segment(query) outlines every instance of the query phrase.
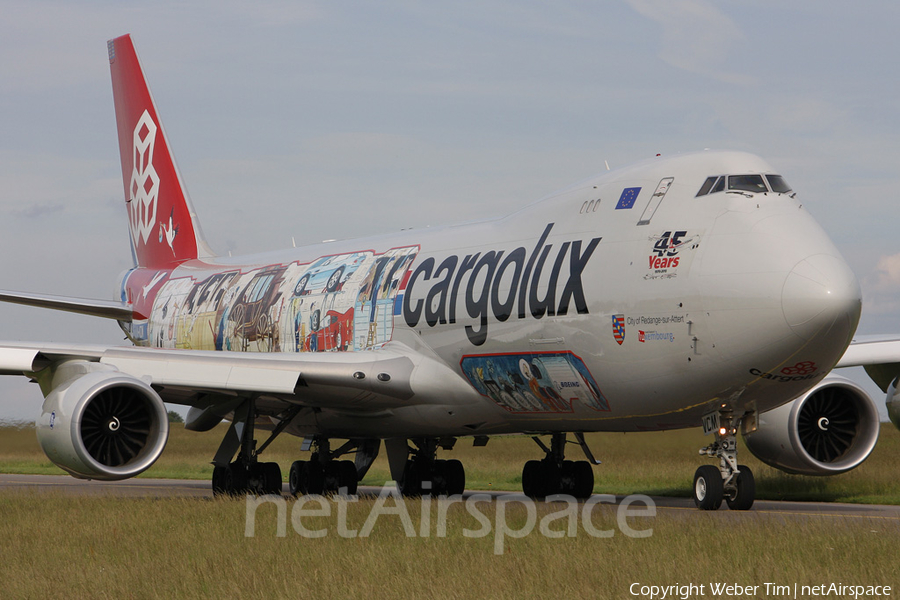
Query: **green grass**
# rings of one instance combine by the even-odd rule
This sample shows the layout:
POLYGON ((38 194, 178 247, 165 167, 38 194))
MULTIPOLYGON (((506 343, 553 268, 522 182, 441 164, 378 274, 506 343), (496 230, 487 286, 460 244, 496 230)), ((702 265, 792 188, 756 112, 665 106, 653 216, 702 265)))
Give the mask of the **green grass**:
MULTIPOLYGON (((151 498, 107 496, 73 496, 55 489, 0 489, 0 598, 196 598, 246 597, 383 598, 560 597, 629 598, 632 583, 664 585, 719 582, 761 586, 745 597, 767 597, 763 583, 814 585, 825 583, 899 585, 896 562, 900 549, 900 519, 817 515, 788 518, 776 513, 707 512, 660 508, 657 515, 628 518, 631 528, 653 531, 647 538, 629 538, 616 526, 616 507, 600 506, 594 511, 593 526, 614 532, 610 538, 588 536, 580 521, 575 536, 550 539, 536 532, 519 539, 507 537, 495 554, 496 504, 479 505, 493 527, 486 537, 467 537, 464 532, 482 526, 460 503, 449 508, 446 537, 437 536, 435 508, 413 498, 404 502, 418 534, 408 538, 397 516, 381 515, 368 538, 338 536, 336 511, 329 517, 309 517, 302 522, 309 529, 327 529, 326 536, 315 539, 300 536, 291 524, 297 502, 286 500, 286 535, 278 538, 276 508, 268 503, 257 508, 254 537, 246 537, 247 500, 243 498, 151 498), (425 536, 419 534, 423 506, 432 519, 425 536)), ((597 492, 688 495, 693 470, 705 461, 695 451, 708 440, 697 431, 590 435, 591 448, 605 463, 595 468, 597 492)), ((760 497, 897 503, 900 495, 895 456, 900 445, 900 433, 886 425, 874 454, 861 468, 841 476, 822 478, 790 476, 765 467, 746 453, 744 459, 758 474, 760 497)), ((474 448, 463 440, 447 456, 459 457, 467 467, 469 489, 519 489, 521 464, 540 455, 530 438, 493 438, 486 448, 474 448)), ((166 453, 145 476, 210 478, 209 460, 221 440, 223 429, 197 434, 174 426, 166 453)), ((62 473, 43 457, 31 428, 0 428, 0 471, 62 473)), ((279 461, 285 473, 291 461, 302 456, 297 438, 283 437, 273 445, 267 459, 279 461)), ((348 528, 360 530, 377 501, 365 498, 346 504, 348 528)), ((522 527, 528 514, 515 502, 506 508, 506 521, 513 530, 522 527)), ((380 457, 364 483, 379 484, 389 477, 385 458, 380 457)), ((537 504, 539 520, 562 505, 537 504)), ((551 529, 560 530, 564 524, 556 520, 551 529)))
MULTIPOLYGON (((271 504, 258 508, 254 537, 245 537, 246 499, 72 497, 58 492, 0 491, 0 534, 3 540, 3 558, 0 562, 0 598, 72 598, 240 597, 503 598, 626 598, 632 583, 658 584, 726 582, 760 586, 766 582, 808 585, 832 582, 897 585, 896 557, 900 548, 900 523, 896 520, 835 517, 801 517, 794 522, 775 515, 743 513, 661 510, 658 516, 630 520, 634 528, 653 531, 648 538, 631 538, 615 529, 614 508, 597 509, 595 526, 614 530, 611 538, 595 538, 578 529, 576 536, 550 539, 536 533, 519 539, 506 538, 500 556, 494 553, 494 536, 466 537, 462 531, 480 526, 461 504, 450 507, 446 537, 438 537, 433 524, 429 536, 406 537, 397 517, 381 515, 368 538, 335 536, 336 518, 307 521, 308 528, 329 528, 329 535, 316 539, 301 537, 291 527, 292 502, 288 501, 287 535, 276 536, 276 511, 271 504)), ((349 528, 359 530, 373 507, 373 499, 348 504, 349 528)), ((520 528, 527 518, 523 507, 508 507, 507 520, 511 528, 520 528)), ((412 523, 420 523, 422 502, 407 500, 412 523)), ((552 505, 539 505, 539 519, 557 508, 552 505)), ((750 597, 766 597, 761 589, 750 597)))
MULTIPOLYGON (((697 449, 710 441, 696 429, 666 432, 588 434, 587 439, 594 453, 604 464, 595 467, 595 491, 599 493, 689 496, 693 474, 697 466, 710 462, 697 454, 697 449)), ((845 474, 828 477, 811 477, 786 474, 761 463, 746 450, 741 453, 741 461, 752 468, 757 477, 757 498, 891 504, 900 504, 900 486, 896 458, 900 451, 900 433, 891 424, 883 424, 879 441, 873 454, 858 468, 845 474)), ((466 467, 467 489, 521 490, 521 468, 526 460, 542 457, 541 452, 529 437, 512 436, 491 439, 486 447, 474 448, 469 440, 461 438, 452 452, 440 451, 440 456, 460 459, 466 467)), ((161 459, 141 477, 211 479, 211 460, 224 434, 224 424, 206 433, 185 431, 181 425, 172 425, 168 446, 161 459)), ((13 473, 64 474, 42 454, 32 427, 8 427, 0 427, 0 472, 13 473)), ((263 459, 279 463, 286 478, 291 462, 309 455, 300 451, 300 439, 285 435, 278 438, 262 455, 263 459)), ((386 457, 383 451, 362 484, 379 485, 390 478, 386 457)), ((569 457, 581 459, 581 452, 577 445, 569 444, 569 457)))

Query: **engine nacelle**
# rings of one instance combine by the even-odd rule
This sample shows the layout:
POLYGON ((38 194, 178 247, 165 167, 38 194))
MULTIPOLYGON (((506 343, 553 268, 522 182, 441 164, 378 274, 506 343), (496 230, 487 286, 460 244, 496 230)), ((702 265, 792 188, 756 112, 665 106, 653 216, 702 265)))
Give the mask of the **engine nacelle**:
POLYGON ((900 377, 897 378, 895 378, 887 390, 886 405, 889 418, 896 428, 900 429, 900 377))
POLYGON ((802 396, 789 403, 759 415, 758 430, 744 436, 747 446, 754 455, 767 464, 790 473, 813 475, 834 475, 853 469, 863 462, 873 450, 878 438, 880 423, 877 407, 865 391, 851 380, 830 374, 815 387, 802 396))
POLYGON ((133 477, 150 467, 162 453, 167 440, 169 428, 166 408, 158 394, 145 382, 101 364, 74 360, 62 366, 54 379, 54 386, 45 399, 36 427, 37 437, 42 448, 51 461, 74 476, 87 479, 118 480, 133 477))

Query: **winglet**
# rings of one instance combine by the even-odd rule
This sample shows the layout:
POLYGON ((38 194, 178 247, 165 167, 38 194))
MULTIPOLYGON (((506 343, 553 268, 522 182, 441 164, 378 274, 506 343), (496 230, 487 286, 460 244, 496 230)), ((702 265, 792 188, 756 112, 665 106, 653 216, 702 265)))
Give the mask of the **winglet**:
POLYGON ((108 41, 108 47, 126 205, 128 212, 133 254, 137 266, 152 268, 169 268, 187 260, 214 256, 203 238, 196 216, 181 178, 130 35, 125 35, 108 41))

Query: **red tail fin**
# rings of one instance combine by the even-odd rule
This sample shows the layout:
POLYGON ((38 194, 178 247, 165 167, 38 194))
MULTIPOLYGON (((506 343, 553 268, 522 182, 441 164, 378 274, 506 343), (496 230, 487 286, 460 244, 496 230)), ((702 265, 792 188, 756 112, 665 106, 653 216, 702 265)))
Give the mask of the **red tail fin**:
POLYGON ((126 35, 109 41, 108 46, 126 204, 129 216, 129 225, 135 262, 138 266, 153 268, 171 267, 186 260, 212 255, 204 241, 188 196, 182 182, 130 35, 126 35))

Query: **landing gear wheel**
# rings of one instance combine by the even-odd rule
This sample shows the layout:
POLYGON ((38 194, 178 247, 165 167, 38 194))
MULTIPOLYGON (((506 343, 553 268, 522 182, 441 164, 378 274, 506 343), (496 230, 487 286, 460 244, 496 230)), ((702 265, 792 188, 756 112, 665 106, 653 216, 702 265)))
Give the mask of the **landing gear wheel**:
POLYGON ((541 496, 545 497, 557 494, 564 493, 562 488, 563 480, 563 468, 552 462, 545 459, 540 462, 541 469, 540 476, 542 481, 541 486, 541 496))
POLYGON ((407 460, 400 484, 401 493, 406 496, 439 496, 460 495, 465 491, 465 470, 460 460, 435 460, 430 462, 419 459, 407 460))
POLYGON ((722 477, 720 471, 715 467, 711 465, 703 465, 698 468, 694 475, 693 495, 696 506, 703 510, 717 510, 720 506, 724 497, 724 487, 722 477))
POLYGON ((306 488, 302 493, 309 494, 322 495, 325 491, 325 482, 326 476, 324 468, 318 460, 312 460, 307 462, 304 471, 306 488))
POLYGON ((399 487, 401 492, 404 496, 419 496, 423 494, 422 483, 423 483, 421 469, 418 462, 413 460, 408 460, 405 465, 401 482, 399 487))
POLYGON ((541 461, 535 460, 531 460, 526 462, 523 469, 522 478, 523 493, 527 496, 535 498, 544 496, 543 475, 543 471, 541 461))
POLYGON ((555 492, 556 493, 572 495, 574 496, 576 487, 575 461, 568 460, 564 460, 561 467, 559 470, 559 484, 555 492))
POLYGON ((575 483, 572 495, 579 499, 587 499, 593 494, 594 480, 593 470, 589 462, 585 461, 575 461, 573 476, 574 474, 575 483))
POLYGON ((228 487, 227 474, 230 468, 226 467, 215 466, 213 471, 212 480, 212 485, 214 497, 218 497, 223 495, 230 494, 228 487))
MULTIPOLYGON (((456 442, 455 438, 443 439, 426 437, 406 439, 406 444, 394 446, 394 458, 397 462, 405 456, 402 472, 398 478, 398 485, 402 495, 410 497, 423 496, 440 497, 461 495, 465 489, 465 469, 459 460, 437 459, 437 449, 451 450, 456 442), (415 447, 410 446, 411 441, 415 447)), ((389 447, 389 458, 392 451, 389 447)))
POLYGON ((752 472, 746 465, 738 465, 739 473, 736 479, 736 491, 733 498, 730 497, 726 499, 729 509, 734 510, 749 510, 753 505, 755 498, 755 480, 752 472))
POLYGON ((356 495, 358 486, 358 478, 356 469, 353 461, 344 460, 337 462, 337 471, 338 487, 336 491, 340 492, 344 487, 347 495, 356 495))
POLYGON ((244 494, 249 491, 248 481, 249 477, 245 464, 239 461, 235 461, 230 464, 226 476, 226 487, 229 493, 233 495, 239 495, 244 494))
POLYGON ((262 494, 270 494, 281 495, 283 484, 280 466, 275 462, 268 462, 259 464, 260 472, 261 488, 262 494))
POLYGON ((299 460, 292 463, 289 473, 289 491, 292 496, 295 496, 306 493, 307 483, 305 480, 306 477, 304 471, 308 468, 306 461, 299 460))
POLYGON ((454 459, 447 460, 444 467, 445 491, 448 496, 461 495, 465 490, 465 472, 462 464, 459 460, 454 459))

